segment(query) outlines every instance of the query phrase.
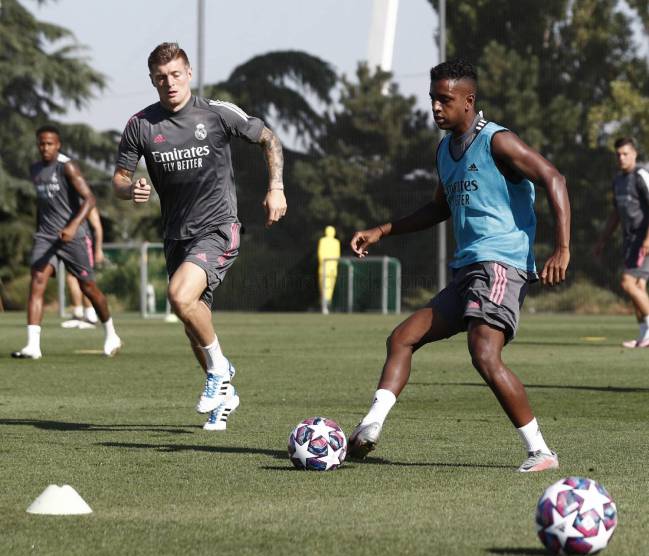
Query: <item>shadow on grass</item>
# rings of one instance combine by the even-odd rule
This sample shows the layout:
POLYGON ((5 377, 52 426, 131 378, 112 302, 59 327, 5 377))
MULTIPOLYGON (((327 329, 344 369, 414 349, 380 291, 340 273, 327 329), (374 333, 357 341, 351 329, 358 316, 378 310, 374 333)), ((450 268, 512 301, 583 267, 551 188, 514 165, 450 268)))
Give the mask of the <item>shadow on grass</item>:
POLYGON ((578 341, 542 341, 520 340, 515 340, 515 345, 538 346, 552 346, 563 347, 568 346, 581 347, 588 346, 589 349, 594 348, 618 348, 622 349, 621 343, 578 341))
MULTIPOLYGON (((289 462, 287 460, 287 465, 279 466, 270 466, 266 465, 264 466, 260 466, 260 469, 268 470, 273 471, 282 471, 297 472, 302 473, 308 470, 303 469, 299 469, 295 467, 289 462)), ((355 466, 347 463, 343 463, 345 464, 335 469, 336 473, 343 471, 348 471, 353 470, 355 466)), ((324 473, 322 472, 318 472, 314 471, 314 473, 324 473)), ((286 453, 283 457, 287 458, 286 453)))
POLYGON ((245 454, 258 454, 267 455, 277 459, 287 459, 287 452, 278 450, 241 447, 224 446, 202 445, 166 444, 128 443, 116 442, 102 442, 97 445, 108 447, 131 449, 148 449, 163 452, 179 452, 190 451, 214 453, 245 454))
POLYGON ((537 548, 490 548, 485 550, 489 554, 505 555, 518 556, 528 556, 547 555, 548 553, 545 549, 537 548))
MULTIPOLYGON (((649 388, 645 387, 629 387, 607 386, 600 387, 596 386, 568 385, 559 385, 551 384, 543 385, 525 384, 525 389, 558 389, 579 390, 600 392, 621 393, 644 393, 649 392, 649 388)), ((412 381, 408 385, 445 386, 459 386, 488 387, 485 383, 478 382, 474 383, 470 382, 424 382, 412 381)))
POLYGON ((349 462, 376 465, 386 465, 410 467, 437 467, 460 468, 473 468, 480 469, 484 468, 497 469, 513 469, 514 467, 510 465, 488 464, 458 463, 426 462, 402 462, 392 461, 382 458, 371 457, 363 460, 354 460, 352 458, 349 462))
POLYGON ((125 424, 103 425, 88 423, 79 423, 47 420, 27 419, 0 419, 0 425, 14 426, 15 425, 32 426, 39 429, 51 431, 73 431, 96 432, 133 432, 145 430, 152 432, 158 432, 174 434, 192 434, 192 432, 183 428, 162 425, 144 424, 125 424))

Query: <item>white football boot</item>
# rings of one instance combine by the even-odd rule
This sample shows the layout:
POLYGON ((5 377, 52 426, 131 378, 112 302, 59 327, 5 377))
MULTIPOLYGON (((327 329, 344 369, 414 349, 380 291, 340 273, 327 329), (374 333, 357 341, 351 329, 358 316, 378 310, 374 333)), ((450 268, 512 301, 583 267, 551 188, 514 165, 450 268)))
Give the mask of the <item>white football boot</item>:
POLYGON ((359 424, 350 435, 348 445, 348 456, 354 459, 362 459, 366 457, 369 452, 374 450, 378 441, 382 429, 382 425, 376 421, 365 425, 359 424))
POLYGON ((217 409, 228 396, 228 387, 236 372, 235 367, 228 361, 228 372, 222 375, 215 374, 210 372, 206 373, 205 385, 196 407, 197 413, 208 413, 217 409))
POLYGON ((42 356, 41 350, 38 348, 31 348, 30 346, 26 346, 20 350, 11 353, 12 358, 21 359, 40 359, 42 356))
POLYGON ((541 451, 541 449, 533 452, 528 452, 528 457, 518 469, 519 472, 523 473, 544 471, 550 469, 557 469, 559 466, 558 457, 556 453, 552 451, 548 454, 541 451))
POLYGON ((120 338, 116 335, 109 335, 105 340, 103 350, 104 354, 108 357, 113 357, 122 347, 122 343, 120 338))
POLYGON ((209 431, 219 431, 226 430, 228 418, 237 408, 240 404, 240 400, 235 388, 230 384, 227 389, 227 397, 218 407, 210 412, 208 419, 203 426, 203 429, 209 431))

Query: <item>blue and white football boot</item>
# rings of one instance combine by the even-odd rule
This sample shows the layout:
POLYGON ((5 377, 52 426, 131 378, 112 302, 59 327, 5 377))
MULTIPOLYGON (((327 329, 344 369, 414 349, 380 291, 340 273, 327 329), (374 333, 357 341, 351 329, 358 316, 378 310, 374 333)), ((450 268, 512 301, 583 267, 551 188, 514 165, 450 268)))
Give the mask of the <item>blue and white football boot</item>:
POLYGON ((236 375, 235 367, 228 361, 228 372, 222 375, 216 374, 210 372, 206 373, 206 377, 204 389, 199 399, 196 409, 198 413, 208 413, 218 408, 221 404, 228 396, 228 387, 232 378, 236 375))
POLYGON ((209 431, 219 431, 226 430, 228 418, 236 409, 240 404, 240 400, 236 390, 231 384, 228 387, 227 397, 217 408, 210 412, 208 419, 203 426, 203 429, 209 431))

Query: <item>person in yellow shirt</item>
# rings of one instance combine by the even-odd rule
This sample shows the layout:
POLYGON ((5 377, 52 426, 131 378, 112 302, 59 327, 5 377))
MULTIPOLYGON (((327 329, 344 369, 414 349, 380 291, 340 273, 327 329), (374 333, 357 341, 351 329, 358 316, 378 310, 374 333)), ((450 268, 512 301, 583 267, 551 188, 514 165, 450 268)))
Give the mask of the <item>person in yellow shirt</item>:
POLYGON ((340 241, 335 238, 335 229, 332 225, 325 228, 325 235, 319 239, 318 248, 318 260, 319 264, 318 273, 320 294, 323 306, 323 313, 328 314, 333 295, 336 282, 338 266, 338 260, 341 254, 340 241))

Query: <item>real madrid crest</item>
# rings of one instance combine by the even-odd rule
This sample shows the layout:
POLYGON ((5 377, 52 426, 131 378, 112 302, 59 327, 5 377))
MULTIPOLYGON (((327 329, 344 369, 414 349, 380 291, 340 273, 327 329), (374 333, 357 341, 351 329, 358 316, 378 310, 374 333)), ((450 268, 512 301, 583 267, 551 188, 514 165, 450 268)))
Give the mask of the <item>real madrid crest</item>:
POLYGON ((200 140, 204 140, 207 136, 207 131, 205 125, 199 122, 196 126, 194 136, 195 134, 196 139, 200 140))

